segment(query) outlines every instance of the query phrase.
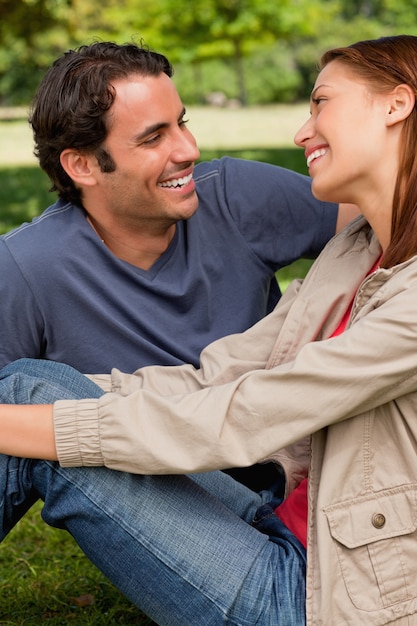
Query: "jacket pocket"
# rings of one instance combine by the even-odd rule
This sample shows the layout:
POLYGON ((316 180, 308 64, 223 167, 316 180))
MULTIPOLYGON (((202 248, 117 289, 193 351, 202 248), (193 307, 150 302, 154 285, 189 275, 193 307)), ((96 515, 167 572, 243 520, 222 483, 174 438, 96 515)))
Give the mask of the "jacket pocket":
POLYGON ((328 521, 331 535, 334 541, 341 571, 347 590, 353 604, 359 609, 369 611, 381 609, 417 597, 417 484, 386 490, 325 507, 324 512, 328 521))

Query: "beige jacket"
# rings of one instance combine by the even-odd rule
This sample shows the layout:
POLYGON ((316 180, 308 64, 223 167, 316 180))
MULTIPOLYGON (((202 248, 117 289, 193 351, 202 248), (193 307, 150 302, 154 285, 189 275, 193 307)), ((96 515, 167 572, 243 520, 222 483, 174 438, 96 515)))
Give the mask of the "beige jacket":
POLYGON ((309 625, 417 625, 417 258, 388 270, 380 269, 363 280, 381 252, 366 222, 360 217, 329 243, 304 282, 291 285, 273 313, 242 335, 234 335, 211 344, 201 355, 201 368, 197 371, 190 366, 145 368, 129 376, 116 371, 97 380, 113 390, 98 400, 62 401, 55 404, 56 440, 62 465, 100 465, 140 473, 185 473, 241 465, 272 457, 284 463, 291 488, 309 471, 309 521, 307 591, 307 619, 309 625), (356 293, 349 330, 338 337, 328 339, 356 293), (311 452, 300 440, 312 434, 311 452))

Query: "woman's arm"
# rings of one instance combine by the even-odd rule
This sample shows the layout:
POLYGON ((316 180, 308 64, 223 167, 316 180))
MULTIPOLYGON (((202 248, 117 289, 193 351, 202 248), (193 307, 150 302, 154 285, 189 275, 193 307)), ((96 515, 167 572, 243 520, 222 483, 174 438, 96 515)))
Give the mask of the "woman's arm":
MULTIPOLYGON (((189 473, 229 467, 244 466, 269 457, 278 450, 326 426, 350 418, 417 391, 417 371, 415 357, 417 346, 417 323, 415 313, 417 293, 417 271, 414 265, 403 279, 384 282, 386 302, 374 308, 379 301, 374 297, 361 311, 362 317, 340 336, 297 346, 294 358, 268 369, 261 368, 241 373, 236 362, 239 377, 211 386, 203 386, 190 393, 159 394, 157 389, 142 388, 125 395, 112 393, 95 400, 55 402, 55 422, 57 450, 62 465, 104 465, 113 469, 145 474, 189 473)), ((299 328, 299 317, 308 311, 307 328, 311 326, 311 298, 300 300, 300 313, 287 330, 286 343, 295 342, 293 327, 299 328)), ((312 288, 322 310, 329 281, 321 279, 321 293, 312 288)), ((215 360, 209 347, 202 355, 215 360)), ((229 339, 238 346, 241 335, 229 339)), ((170 374, 175 379, 175 367, 170 374)), ((346 288, 342 280, 340 289, 346 288)))
POLYGON ((0 429, 1 433, 0 444, 0 453, 28 458, 37 458, 53 460, 57 460, 57 456, 55 444, 53 420, 53 405, 14 405, 0 404, 0 429))

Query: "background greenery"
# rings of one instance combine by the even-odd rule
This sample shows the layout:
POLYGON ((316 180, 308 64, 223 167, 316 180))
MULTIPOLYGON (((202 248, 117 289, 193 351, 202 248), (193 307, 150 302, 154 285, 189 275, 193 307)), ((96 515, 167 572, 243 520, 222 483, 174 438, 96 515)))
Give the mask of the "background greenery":
POLYGON ((329 47, 350 43, 354 40, 404 32, 415 33, 417 20, 417 0, 282 0, 275 2, 268 0, 149 0, 0 0, 0 105, 14 105, 28 102, 41 75, 52 60, 66 49, 99 38, 123 42, 144 39, 149 46, 166 54, 176 67, 176 78, 182 96, 188 104, 204 102, 209 94, 220 91, 232 103, 251 104, 277 102, 292 102, 307 97, 319 53, 329 47))

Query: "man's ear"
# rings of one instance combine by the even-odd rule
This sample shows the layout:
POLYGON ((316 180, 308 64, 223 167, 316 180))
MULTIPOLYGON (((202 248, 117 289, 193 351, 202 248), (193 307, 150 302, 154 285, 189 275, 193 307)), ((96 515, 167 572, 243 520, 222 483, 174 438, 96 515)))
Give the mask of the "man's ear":
POLYGON ((81 153, 77 150, 68 148, 63 151, 60 156, 60 161, 63 168, 68 175, 74 182, 76 184, 80 186, 93 186, 97 183, 94 174, 94 168, 92 168, 92 156, 81 153))
POLYGON ((414 107, 416 101, 416 97, 412 88, 406 84, 400 84, 388 95, 388 106, 387 125, 390 126, 405 120, 411 113, 414 107))

